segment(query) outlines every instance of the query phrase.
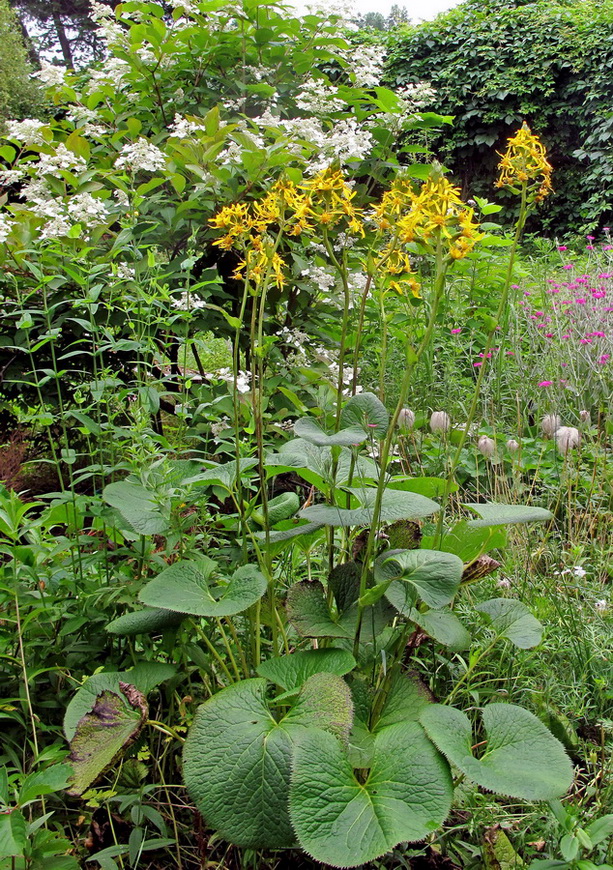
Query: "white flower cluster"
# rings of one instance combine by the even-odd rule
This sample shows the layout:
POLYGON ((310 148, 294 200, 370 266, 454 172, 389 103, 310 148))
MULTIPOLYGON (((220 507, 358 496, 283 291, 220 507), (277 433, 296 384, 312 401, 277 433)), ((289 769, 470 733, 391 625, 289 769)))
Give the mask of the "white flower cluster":
MULTIPOLYGON (((250 390, 251 372, 248 372, 239 370, 237 378, 237 391, 244 394, 250 390)), ((232 370, 228 366, 215 371, 215 372, 207 376, 210 378, 223 380, 231 384, 234 382, 234 376, 232 370)))
POLYGON ((316 79, 310 78, 302 84, 296 97, 296 104, 301 110, 311 113, 315 115, 326 114, 344 109, 345 102, 337 97, 337 89, 328 85, 321 79, 316 79))
POLYGON ((44 144, 45 140, 42 135, 42 131, 47 125, 45 122, 34 119, 25 119, 22 121, 12 120, 6 121, 6 138, 28 145, 39 144, 44 144))
POLYGON ((222 432, 230 428, 229 423, 229 417, 224 416, 217 422, 211 423, 210 430, 213 437, 214 442, 218 443, 220 439, 219 437, 222 432))
POLYGON ((173 124, 170 126, 169 131, 170 136, 174 138, 185 139, 189 138, 195 133, 206 129, 204 125, 184 118, 177 114, 175 114, 173 124))
POLYGON ((85 170, 87 166, 85 159, 71 151, 62 143, 56 146, 55 152, 51 154, 42 153, 36 167, 38 175, 56 174, 58 170, 81 171, 85 170))
POLYGON ((370 132, 362 128, 355 118, 346 118, 337 123, 327 136, 324 148, 327 153, 326 159, 314 163, 318 166, 316 171, 320 171, 329 165, 329 157, 334 156, 343 164, 351 160, 358 160, 363 158, 370 152, 372 145, 372 136, 370 132))
POLYGON ((101 199, 94 198, 89 192, 85 192, 74 195, 68 200, 67 207, 68 213, 73 220, 77 223, 85 224, 87 227, 92 228, 105 224, 109 216, 104 203, 101 199))
POLYGON ((315 284, 319 291, 325 294, 335 285, 336 279, 334 275, 330 273, 325 266, 311 265, 301 271, 301 275, 308 278, 311 282, 315 284))
POLYGON ((329 20, 333 20, 338 28, 351 29, 356 30, 358 27, 354 20, 356 15, 354 3, 350 0, 313 0, 305 6, 308 12, 320 16, 325 16, 329 20))
POLYGON ((32 74, 32 78, 37 78, 45 86, 49 87, 62 86, 65 82, 66 69, 63 67, 42 61, 41 68, 40 70, 32 74))
POLYGON ((416 112, 425 107, 433 103, 437 93, 437 90, 431 86, 430 82, 421 81, 416 83, 409 83, 400 88, 396 91, 397 95, 402 99, 406 106, 407 111, 416 112))
POLYGON ((175 309, 188 311, 193 310, 197 310, 205 308, 207 303, 204 301, 184 290, 180 296, 172 300, 171 306, 175 309))
POLYGON ((8 214, 4 213, 0 213, 0 244, 6 242, 15 222, 8 214))
MULTIPOLYGON (((125 77, 129 73, 131 68, 128 62, 117 57, 110 57, 105 60, 103 69, 96 69, 89 70, 88 92, 96 91, 98 86, 111 85, 117 90, 121 90, 126 84, 125 77)), ((139 92, 135 91, 130 95, 136 102, 140 97, 139 92)))
POLYGON ((381 78, 383 73, 385 55, 385 51, 379 46, 358 45, 353 47, 350 54, 346 54, 346 59, 350 61, 353 81, 359 87, 371 88, 380 85, 381 78))
POLYGON ((140 137, 136 143, 127 144, 122 147, 119 157, 115 160, 115 167, 118 169, 124 168, 134 172, 141 171, 155 172, 164 168, 166 164, 165 158, 162 151, 143 137, 140 137))
POLYGON ((23 170, 0 170, 0 187, 6 187, 11 185, 15 183, 23 178, 25 174, 23 170))
POLYGON ((135 275, 135 268, 124 263, 118 263, 115 270, 116 277, 120 280, 126 281, 134 279, 135 275))

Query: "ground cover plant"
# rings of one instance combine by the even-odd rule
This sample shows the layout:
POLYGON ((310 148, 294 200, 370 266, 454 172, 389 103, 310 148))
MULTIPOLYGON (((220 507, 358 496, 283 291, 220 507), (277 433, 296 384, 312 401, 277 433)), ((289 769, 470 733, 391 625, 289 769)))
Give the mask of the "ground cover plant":
POLYGON ((481 198, 470 204, 427 151, 430 132, 450 125, 451 117, 422 110, 423 83, 399 95, 380 85, 381 57, 368 43, 360 46, 339 15, 312 12, 298 19, 279 7, 204 1, 163 8, 142 1, 95 9, 109 51, 103 66, 76 75, 51 66, 39 74, 55 107, 51 121, 10 120, 4 130, 0 251, 3 263, 1 560, 0 711, 5 730, 0 766, 0 868, 149 867, 609 867, 612 859, 611 754, 610 394, 608 239, 589 239, 588 251, 550 250, 533 263, 521 243, 524 227, 556 184, 545 148, 527 125, 519 126, 499 156, 498 186, 518 201, 513 230, 500 229, 501 206, 481 198))

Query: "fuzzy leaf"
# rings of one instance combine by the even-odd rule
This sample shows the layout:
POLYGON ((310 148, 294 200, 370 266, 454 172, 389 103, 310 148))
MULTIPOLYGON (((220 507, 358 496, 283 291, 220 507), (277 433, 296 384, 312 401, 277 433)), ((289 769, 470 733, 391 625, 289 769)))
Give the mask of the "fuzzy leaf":
POLYGON ((345 447, 357 446, 366 440, 367 435, 360 426, 355 426, 342 429, 338 432, 328 436, 321 427, 310 417, 298 419, 294 425, 294 431, 297 437, 304 439, 320 447, 340 446, 345 447))
POLYGON ((436 550, 419 549, 413 550, 386 551, 375 562, 375 579, 377 583, 389 583, 385 597, 402 613, 408 616, 417 596, 431 607, 439 608, 449 603, 455 595, 460 585, 463 569, 463 562, 457 556, 436 550))
POLYGON ((392 725, 409 721, 418 721, 423 710, 432 703, 432 697, 427 687, 414 675, 399 672, 393 679, 386 699, 378 719, 373 728, 375 733, 392 725))
POLYGON ((318 582, 302 581, 292 586, 289 590, 287 596, 287 612, 289 620, 302 637, 331 637, 352 638, 351 629, 333 620, 327 603, 323 586, 318 582))
POLYGON ((153 494, 138 483, 125 480, 107 485, 102 492, 105 502, 118 510, 122 517, 135 532, 141 535, 165 534, 169 526, 168 518, 163 515, 153 494))
MULTIPOLYGON (((375 488, 361 489, 354 488, 350 490, 358 499, 362 503, 362 507, 352 509, 342 508, 332 505, 314 505, 301 510, 300 516, 310 521, 328 525, 346 527, 353 526, 370 525, 373 517, 376 492, 375 488)), ((383 494, 380 518, 380 522, 393 522, 400 519, 408 519, 428 516, 439 510, 439 505, 430 499, 415 493, 387 489, 383 494)))
POLYGON ((428 735, 449 760, 471 780, 485 789, 507 796, 532 801, 554 799, 564 794, 572 783, 572 766, 563 747, 537 717, 523 708, 509 704, 491 704, 483 709, 483 722, 488 739, 478 758, 473 755, 472 746, 479 741, 473 739, 473 730, 469 719, 464 713, 452 707, 436 704, 428 707, 422 712, 420 720, 428 735))
POLYGON ((389 414, 385 406, 373 392, 364 392, 351 397, 342 409, 341 416, 341 426, 346 427, 356 427, 362 429, 366 434, 380 440, 386 437, 389 425, 389 414))
POLYGON ((351 653, 345 650, 330 648, 294 652, 289 655, 273 658, 261 663, 257 670, 258 675, 265 678, 287 690, 299 687, 311 676, 318 673, 325 672, 342 676, 350 672, 355 667, 356 663, 351 653))
POLYGON ((415 721, 389 726, 375 737, 372 767, 365 783, 358 781, 342 743, 326 732, 306 731, 297 739, 290 795, 290 816, 300 844, 304 850, 318 861, 336 867, 353 867, 372 861, 403 841, 419 841, 441 825, 451 808, 452 784, 448 767, 415 721))
POLYGON ((221 837, 239 846, 255 848, 282 848, 293 845, 295 838, 287 808, 291 762, 294 740, 307 728, 329 728, 347 733, 351 725, 352 705, 349 689, 341 678, 330 674, 317 674, 305 682, 295 707, 277 723, 266 703, 266 679, 251 679, 232 685, 215 695, 199 707, 184 748, 184 776, 188 790, 209 825, 218 830, 221 837))
POLYGON ((492 503, 464 503, 464 506, 479 515, 480 519, 468 521, 469 527, 476 528, 534 522, 540 522, 550 520, 553 516, 550 511, 543 508, 492 503))
POLYGON ((533 615, 524 603, 514 599, 497 598, 475 605, 475 609, 483 616, 489 628, 501 638, 506 638, 510 640, 518 647, 524 649, 532 648, 540 643, 543 632, 543 626, 533 615))
POLYGON ((267 589, 266 579, 255 566, 247 565, 238 568, 230 578, 217 584, 210 580, 217 566, 214 561, 203 555, 197 560, 177 562, 164 570, 156 577, 144 586, 139 595, 139 599, 148 606, 206 617, 217 617, 237 614, 245 610, 260 599, 267 589))
POLYGON ((78 724, 71 742, 71 753, 68 759, 74 769, 69 794, 80 795, 107 769, 129 744, 135 740, 148 716, 146 698, 131 685, 119 682, 119 693, 104 690, 98 696, 92 710, 84 715, 78 724))

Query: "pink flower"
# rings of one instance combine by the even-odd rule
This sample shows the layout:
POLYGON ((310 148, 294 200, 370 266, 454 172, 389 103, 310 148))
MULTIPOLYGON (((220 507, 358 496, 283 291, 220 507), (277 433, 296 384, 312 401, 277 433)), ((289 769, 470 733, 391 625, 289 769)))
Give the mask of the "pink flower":
POLYGON ((588 299, 584 297, 580 297, 575 300, 576 304, 583 305, 587 304, 588 299))
POLYGON ((553 381, 542 381, 538 383, 539 388, 540 387, 548 387, 552 385, 553 383, 553 381))
POLYGON ((592 292, 592 298, 597 299, 604 298, 606 297, 606 293, 607 292, 603 291, 592 292))
POLYGON ((568 249, 567 246, 561 245, 562 246, 558 246, 557 250, 561 252, 565 251, 568 249))
POLYGON ((458 334, 462 332, 462 328, 460 327, 458 328, 454 328, 450 330, 451 334, 458 334))
POLYGON ((482 362, 475 362, 474 364, 473 362, 473 367, 480 367, 482 366, 482 362))
POLYGON ((605 364, 610 358, 610 354, 604 354, 599 358, 598 362, 601 364, 605 364))
POLYGON ((587 235, 586 237, 588 241, 593 241, 595 237, 591 235, 587 235))
POLYGON ((573 268, 573 264, 567 264, 563 266, 563 269, 568 270, 572 269, 573 268))

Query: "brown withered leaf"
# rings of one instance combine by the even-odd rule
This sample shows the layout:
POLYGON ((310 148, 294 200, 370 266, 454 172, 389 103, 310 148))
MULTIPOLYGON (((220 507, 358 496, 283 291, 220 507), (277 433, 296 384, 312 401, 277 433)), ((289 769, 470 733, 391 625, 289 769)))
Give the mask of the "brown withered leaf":
POLYGON ((466 566, 463 572, 461 581, 463 584, 475 582, 492 573, 500 567, 501 563, 487 555, 482 555, 466 566))

